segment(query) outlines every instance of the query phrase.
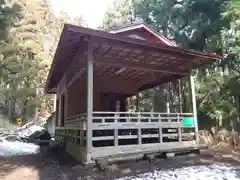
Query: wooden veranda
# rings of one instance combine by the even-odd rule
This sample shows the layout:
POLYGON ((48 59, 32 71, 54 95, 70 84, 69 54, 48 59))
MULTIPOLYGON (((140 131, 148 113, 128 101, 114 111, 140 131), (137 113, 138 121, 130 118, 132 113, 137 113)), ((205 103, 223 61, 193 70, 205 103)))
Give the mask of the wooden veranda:
POLYGON ((57 93, 57 98, 56 139, 64 141, 66 151, 84 163, 91 163, 94 159, 102 157, 110 157, 113 159, 142 154, 151 151, 170 151, 181 150, 187 148, 198 148, 199 143, 194 81, 191 75, 192 70, 204 65, 211 63, 221 58, 216 55, 188 50, 177 47, 127 37, 123 35, 81 27, 66 24, 63 29, 53 62, 50 70, 45 89, 46 93, 57 93), (133 112, 127 111, 125 102, 128 97, 137 96, 140 91, 149 89, 183 77, 189 77, 190 91, 192 102, 192 112, 178 112, 173 113, 168 110, 164 112, 139 112, 138 109, 133 112), (183 121, 184 117, 194 117, 195 124, 186 128, 194 129, 190 132, 184 130, 183 121), (168 141, 164 139, 171 137, 177 137, 176 141, 168 141), (177 130, 172 133, 164 133, 169 128, 177 130), (193 136, 190 140, 185 140, 183 136, 193 136), (115 103, 118 102, 118 109, 115 103))

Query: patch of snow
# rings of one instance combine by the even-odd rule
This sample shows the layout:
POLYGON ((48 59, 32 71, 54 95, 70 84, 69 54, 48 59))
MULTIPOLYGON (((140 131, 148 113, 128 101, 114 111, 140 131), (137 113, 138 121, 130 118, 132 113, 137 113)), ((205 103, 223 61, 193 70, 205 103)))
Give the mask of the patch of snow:
POLYGON ((44 128, 40 126, 34 125, 33 125, 28 128, 20 132, 19 131, 19 136, 24 137, 28 137, 38 131, 40 131, 44 130, 44 128))
POLYGON ((23 130, 32 126, 36 123, 33 122, 29 122, 27 123, 21 127, 17 129, 19 130, 23 130))
POLYGON ((37 145, 30 143, 19 142, 19 141, 10 142, 4 139, 1 143, 0 141, 0 156, 17 156, 21 155, 38 154, 40 151, 40 147, 37 145))
POLYGON ((38 131, 40 131, 44 130, 44 128, 40 126, 34 125, 32 126, 28 129, 29 135, 30 135, 38 131))
POLYGON ((236 167, 236 168, 229 166, 222 166, 216 165, 212 164, 214 165, 207 165, 193 166, 174 169, 168 170, 162 170, 145 173, 134 177, 132 177, 134 176, 121 178, 115 180, 168 180, 218 180, 239 180, 240 178, 240 167, 236 167))

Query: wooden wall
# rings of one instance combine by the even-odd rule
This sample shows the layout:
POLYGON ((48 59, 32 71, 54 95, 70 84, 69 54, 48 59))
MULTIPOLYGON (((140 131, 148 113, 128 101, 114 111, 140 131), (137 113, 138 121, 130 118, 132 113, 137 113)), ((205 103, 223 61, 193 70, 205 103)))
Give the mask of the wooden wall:
MULTIPOLYGON (((130 82, 132 81, 122 79, 119 77, 104 77, 94 76, 93 93, 93 110, 96 111, 105 110, 110 109, 110 105, 109 103, 111 99, 114 99, 113 94, 121 94, 125 96, 132 96, 137 94, 138 92, 138 87, 135 82, 130 82), (102 93, 109 93, 109 97, 108 95, 105 100, 104 98, 99 95, 102 93)), ((67 107, 68 107, 66 116, 68 117, 76 115, 81 113, 85 113, 87 110, 87 78, 86 74, 84 75, 83 75, 78 79, 68 88, 66 92, 68 99, 66 103, 67 103, 67 107)))

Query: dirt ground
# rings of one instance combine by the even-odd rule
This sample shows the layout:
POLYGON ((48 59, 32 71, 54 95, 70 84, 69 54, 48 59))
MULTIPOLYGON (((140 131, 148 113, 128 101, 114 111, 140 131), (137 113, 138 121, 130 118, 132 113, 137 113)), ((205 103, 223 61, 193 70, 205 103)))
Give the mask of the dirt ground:
POLYGON ((61 153, 57 153, 47 157, 43 158, 38 155, 21 156, 9 158, 0 157, 0 179, 3 180, 79 180, 84 179, 88 180, 93 179, 105 180, 109 179, 113 179, 130 175, 136 175, 140 173, 148 172, 152 170, 157 170, 173 168, 195 165, 208 164, 231 164, 232 166, 239 165, 240 163, 234 160, 229 156, 225 158, 219 155, 214 156, 209 153, 201 153, 201 155, 193 156, 183 156, 175 157, 168 159, 160 159, 150 165, 148 161, 136 161, 109 165, 109 169, 105 172, 100 171, 96 168, 91 168, 87 169, 78 164, 74 159, 66 154, 61 153))

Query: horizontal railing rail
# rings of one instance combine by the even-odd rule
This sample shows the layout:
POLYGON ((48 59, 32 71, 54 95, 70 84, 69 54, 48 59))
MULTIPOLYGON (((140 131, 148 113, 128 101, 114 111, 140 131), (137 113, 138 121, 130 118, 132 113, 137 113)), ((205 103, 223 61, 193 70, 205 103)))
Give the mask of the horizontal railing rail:
POLYGON ((183 121, 184 117, 188 117, 193 116, 193 113, 165 113, 145 112, 93 112, 93 123, 95 124, 99 124, 118 123, 150 123, 154 122, 157 123, 178 123, 183 121))
POLYGON ((193 113, 169 113, 163 112, 165 113, 153 112, 118 112, 114 111, 116 112, 112 111, 114 112, 100 111, 95 111, 92 113, 97 114, 144 114, 148 115, 155 114, 160 115, 158 114, 163 115, 175 115, 179 114, 186 115, 193 115, 193 113))
POLYGON ((64 120, 69 121, 70 121, 74 119, 81 118, 79 119, 84 118, 86 118, 86 113, 82 113, 80 114, 68 117, 64 120))

